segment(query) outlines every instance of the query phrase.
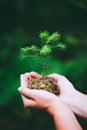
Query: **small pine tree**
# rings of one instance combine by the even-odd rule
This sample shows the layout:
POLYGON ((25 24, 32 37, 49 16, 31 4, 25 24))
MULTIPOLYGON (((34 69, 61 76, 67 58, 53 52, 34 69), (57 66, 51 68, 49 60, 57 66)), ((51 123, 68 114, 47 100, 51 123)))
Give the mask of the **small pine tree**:
POLYGON ((65 44, 61 42, 60 43, 60 39, 61 37, 59 32, 55 32, 51 34, 47 31, 43 31, 39 33, 40 45, 41 45, 40 47, 35 45, 28 46, 20 49, 20 55, 23 60, 24 58, 28 57, 26 58, 33 57, 31 58, 35 57, 35 58, 39 57, 43 59, 43 67, 45 71, 44 74, 47 74, 48 71, 47 58, 53 51, 53 49, 58 48, 63 49, 61 50, 66 49, 66 44, 65 44))

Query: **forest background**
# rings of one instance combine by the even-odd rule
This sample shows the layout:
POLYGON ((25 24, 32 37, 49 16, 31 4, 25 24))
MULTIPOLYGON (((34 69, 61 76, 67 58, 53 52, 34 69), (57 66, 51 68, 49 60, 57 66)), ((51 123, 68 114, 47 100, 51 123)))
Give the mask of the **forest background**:
MULTIPOLYGON (((67 50, 65 51, 56 50, 53 54, 52 58, 49 58, 48 62, 49 68, 49 73, 57 73, 65 75, 70 81, 74 84, 75 88, 84 93, 87 94, 87 56, 87 1, 85 0, 47 0, 9 0, 0 0, 0 130, 7 130, 7 129, 11 130, 15 129, 16 130, 24 130, 28 129, 33 130, 53 130, 55 129, 52 117, 46 113, 41 111, 32 113, 28 110, 24 109, 20 95, 17 90, 20 85, 20 74, 27 72, 34 71, 41 73, 41 65, 40 61, 35 61, 27 59, 22 62, 19 57, 20 52, 20 48, 28 45, 32 45, 32 43, 37 44, 38 42, 38 34, 40 31, 47 30, 51 33, 58 31, 61 35, 61 40, 67 44, 67 50)), ((87 130, 87 121, 83 119, 76 117, 82 126, 84 130, 87 130)))

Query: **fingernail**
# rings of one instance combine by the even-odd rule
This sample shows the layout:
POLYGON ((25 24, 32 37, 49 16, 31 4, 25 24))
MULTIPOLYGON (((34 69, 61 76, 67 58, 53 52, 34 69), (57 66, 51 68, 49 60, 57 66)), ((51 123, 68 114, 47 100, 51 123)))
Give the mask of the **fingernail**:
POLYGON ((19 86, 18 91, 21 91, 22 88, 20 87, 19 86))

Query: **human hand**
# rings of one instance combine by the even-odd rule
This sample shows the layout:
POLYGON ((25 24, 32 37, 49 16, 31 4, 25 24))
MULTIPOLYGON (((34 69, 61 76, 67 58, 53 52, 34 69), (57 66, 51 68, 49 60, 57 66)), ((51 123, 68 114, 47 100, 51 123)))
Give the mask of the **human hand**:
MULTIPOLYGON (((61 75, 57 74, 50 74, 52 75, 47 75, 50 77, 56 80, 57 80, 58 84, 58 85, 60 88, 60 93, 57 99, 60 98, 62 101, 64 103, 76 114, 84 118, 87 118, 87 95, 83 94, 75 89, 70 81, 65 77, 61 75), (83 106, 85 107, 82 107, 83 106)), ((30 80, 33 78, 39 78, 40 76, 40 75, 34 72, 29 72, 31 73, 26 73, 23 75, 21 75, 21 85, 22 89, 23 89, 28 87, 29 89, 30 80)), ((28 99, 26 102, 26 96, 22 95, 22 97, 24 104, 25 107, 29 107, 27 106, 28 99)), ((39 107, 37 106, 32 106, 35 107, 39 107)), ((49 95, 49 91, 48 94, 46 95, 49 95)), ((31 106, 33 105, 29 106, 30 107, 33 107, 31 106)), ((40 89, 39 93, 41 91, 40 89)), ((43 106, 42 106, 43 108, 45 107, 43 106)))
MULTIPOLYGON (((64 103, 68 105, 70 101, 70 99, 72 95, 73 94, 74 94, 76 90, 75 89, 68 79, 61 75, 57 74, 49 74, 51 75, 47 75, 52 78, 58 82, 58 85, 60 89, 60 93, 59 96, 63 101, 64 103)), ((24 88, 28 87, 29 89, 30 80, 34 78, 38 78, 41 76, 37 73, 35 72, 32 72, 28 73, 22 74, 20 79, 21 81, 20 80, 21 84, 21 87, 24 88)), ((24 98, 26 97, 22 96, 23 99, 26 99, 24 98)))
POLYGON ((50 77, 57 81, 58 85, 60 89, 60 92, 59 97, 64 98, 64 99, 68 96, 72 96, 70 95, 76 92, 76 90, 71 82, 65 77, 59 74, 53 73, 55 74, 50 74, 49 77, 50 77))
POLYGON ((60 97, 62 101, 76 114, 82 117, 87 119, 87 95, 84 94, 75 89, 72 83, 65 77, 61 75, 57 74, 52 74, 48 76, 54 79, 58 82, 58 86, 59 86, 60 90, 59 99, 60 97))
POLYGON ((37 73, 31 72, 32 73, 28 73, 21 75, 21 87, 18 89, 22 97, 25 109, 26 108, 34 108, 45 109, 48 113, 52 115, 55 123, 56 129, 57 130, 62 130, 66 129, 77 130, 77 129, 82 130, 73 113, 61 100, 58 96, 54 95, 54 94, 44 90, 37 90, 33 89, 33 90, 28 88, 30 81, 33 78, 39 78, 39 75, 37 73), (67 122, 68 119, 68 124, 67 122), (61 121, 62 119, 62 123, 61 121))
POLYGON ((21 87, 19 88, 19 92, 21 93, 24 105, 24 107, 33 108, 31 107, 35 108, 33 107, 38 108, 40 108, 48 110, 48 109, 52 104, 53 103, 55 102, 53 101, 57 101, 58 103, 58 97, 53 94, 48 92, 44 90, 38 90, 32 89, 34 90, 29 89, 30 80, 33 78, 38 78, 41 76, 34 72, 30 72, 32 73, 28 73, 22 74, 20 80, 21 78, 21 87))
POLYGON ((70 107, 72 106, 70 105, 72 101, 70 100, 72 100, 71 97, 73 98, 75 94, 76 96, 77 91, 74 87, 72 83, 65 77, 59 74, 53 73, 55 74, 50 74, 49 77, 50 77, 57 81, 58 83, 59 89, 60 87, 60 92, 59 96, 65 104, 69 106, 70 107))
POLYGON ((58 103, 58 99, 59 100, 57 96, 51 93, 44 90, 36 90, 34 89, 32 90, 26 87, 27 88, 24 88, 20 87, 19 90, 20 94, 24 97, 22 97, 24 106, 26 108, 32 108, 45 109, 47 111, 52 107, 56 100, 58 103))

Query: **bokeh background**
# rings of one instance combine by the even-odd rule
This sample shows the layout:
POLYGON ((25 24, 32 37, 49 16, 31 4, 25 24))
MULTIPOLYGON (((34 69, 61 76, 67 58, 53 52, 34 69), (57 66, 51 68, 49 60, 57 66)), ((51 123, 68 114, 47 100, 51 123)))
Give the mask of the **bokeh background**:
MULTIPOLYGON (((0 130, 7 130, 7 129, 11 130, 15 129, 16 130, 24 130, 28 129, 33 130, 54 130, 55 128, 52 118, 47 113, 40 111, 34 111, 33 113, 29 110, 25 110, 22 103, 21 97, 17 90, 20 85, 20 74, 26 72, 35 71, 41 74, 41 65, 40 61, 31 60, 27 60, 21 61, 19 57, 20 51, 20 47, 24 47, 33 43, 35 44, 38 43, 38 34, 40 31, 47 30, 51 33, 58 31, 61 33, 61 40, 67 44, 67 50, 63 52, 57 49, 53 54, 53 55, 48 61, 49 69, 49 73, 57 73, 65 75, 70 81, 74 84, 75 88, 84 93, 87 94, 87 1, 85 0, 43 0, 4 0, 0 0, 0 130)), ((87 120, 82 119, 77 117, 82 126, 84 130, 87 130, 87 120)))

